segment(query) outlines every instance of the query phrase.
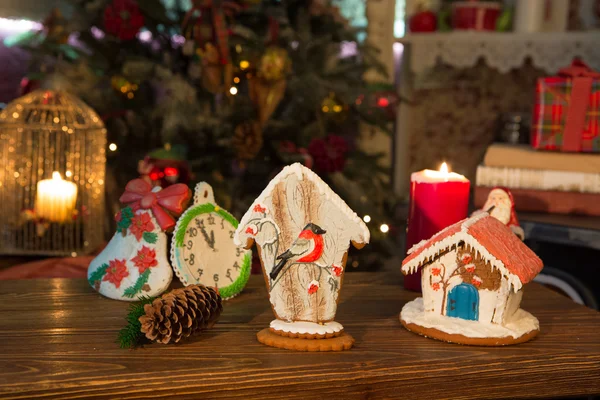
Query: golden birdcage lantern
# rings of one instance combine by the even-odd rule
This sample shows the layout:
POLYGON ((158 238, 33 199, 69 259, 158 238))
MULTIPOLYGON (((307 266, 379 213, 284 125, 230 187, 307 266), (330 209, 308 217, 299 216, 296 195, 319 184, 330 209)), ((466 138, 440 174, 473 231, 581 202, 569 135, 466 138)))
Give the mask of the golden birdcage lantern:
POLYGON ((71 255, 84 254, 94 250, 103 242, 104 202, 104 188, 106 157, 106 130, 99 116, 81 100, 66 92, 45 90, 37 90, 15 100, 0 112, 0 156, 3 166, 0 170, 0 254, 55 255, 71 255))

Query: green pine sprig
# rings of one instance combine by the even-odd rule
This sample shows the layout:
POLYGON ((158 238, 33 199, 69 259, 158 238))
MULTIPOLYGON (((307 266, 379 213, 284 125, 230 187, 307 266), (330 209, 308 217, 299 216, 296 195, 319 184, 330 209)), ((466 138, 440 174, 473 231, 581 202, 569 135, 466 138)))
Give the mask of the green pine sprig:
POLYGON ((128 206, 129 207, 124 207, 121 211, 121 220, 117 222, 117 231, 122 233, 126 232, 130 225, 131 225, 131 221, 134 215, 133 210, 128 206))
POLYGON ((97 281, 100 281, 104 276, 109 266, 108 264, 104 263, 97 269, 92 273, 88 279, 89 284, 93 287, 97 281))
POLYGON ((144 232, 142 238, 147 242, 151 244, 153 244, 157 242, 158 236, 156 233, 152 232, 144 232))
POLYGON ((146 338, 141 331, 141 324, 138 319, 145 314, 144 307, 147 304, 151 304, 156 297, 150 297, 144 296, 137 302, 130 305, 127 316, 126 317, 127 325, 119 331, 117 343, 119 344, 121 348, 134 348, 139 346, 145 342, 146 338))
POLYGON ((141 274, 139 276, 135 283, 124 291, 123 296, 130 298, 132 298, 136 296, 142 289, 142 288, 147 282, 151 272, 149 267, 141 274))

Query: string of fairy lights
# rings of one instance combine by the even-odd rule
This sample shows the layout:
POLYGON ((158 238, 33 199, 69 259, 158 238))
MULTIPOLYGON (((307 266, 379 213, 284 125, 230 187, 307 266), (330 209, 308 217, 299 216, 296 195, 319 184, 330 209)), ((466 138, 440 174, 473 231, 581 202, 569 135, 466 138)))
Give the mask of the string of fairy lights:
MULTIPOLYGON (((383 233, 388 233, 390 229, 389 225, 384 223, 379 226, 379 230, 383 233)), ((369 223, 373 220, 372 219, 370 215, 364 215, 363 217, 363 221, 368 224, 369 223)))

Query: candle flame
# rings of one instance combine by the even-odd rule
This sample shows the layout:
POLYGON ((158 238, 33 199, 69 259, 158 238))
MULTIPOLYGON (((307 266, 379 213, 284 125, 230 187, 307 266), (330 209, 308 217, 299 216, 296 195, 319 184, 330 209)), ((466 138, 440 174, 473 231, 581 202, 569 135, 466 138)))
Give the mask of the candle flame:
POLYGON ((449 173, 449 169, 447 163, 445 162, 443 162, 441 166, 439 171, 445 174, 447 174, 449 173))
POLYGON ((60 180, 62 179, 60 173, 58 171, 54 171, 52 174, 52 179, 56 180, 60 180))

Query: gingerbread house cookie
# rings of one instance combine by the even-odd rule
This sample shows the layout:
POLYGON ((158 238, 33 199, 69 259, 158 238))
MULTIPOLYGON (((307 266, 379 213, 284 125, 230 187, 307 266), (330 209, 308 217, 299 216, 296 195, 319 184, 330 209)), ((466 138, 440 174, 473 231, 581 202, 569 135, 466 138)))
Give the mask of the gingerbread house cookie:
POLYGON ((539 322, 534 316, 520 308, 524 285, 531 281, 542 269, 543 263, 504 223, 486 213, 481 213, 445 228, 428 240, 420 242, 411 248, 402 264, 402 272, 407 275, 422 266, 422 297, 408 303, 403 307, 400 317, 402 324, 409 330, 428 337, 455 343, 493 346, 520 343, 532 339, 539 331, 539 322))
POLYGON ((235 243, 249 248, 256 243, 263 269, 272 308, 276 318, 267 329, 259 332, 258 338, 261 343, 277 347, 307 351, 349 350, 354 340, 343 329, 342 325, 334 321, 350 243, 359 249, 369 242, 370 234, 366 224, 315 173, 300 164, 296 163, 283 169, 269 184, 243 217, 234 235, 235 243))

